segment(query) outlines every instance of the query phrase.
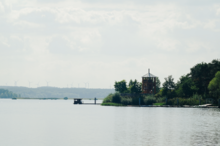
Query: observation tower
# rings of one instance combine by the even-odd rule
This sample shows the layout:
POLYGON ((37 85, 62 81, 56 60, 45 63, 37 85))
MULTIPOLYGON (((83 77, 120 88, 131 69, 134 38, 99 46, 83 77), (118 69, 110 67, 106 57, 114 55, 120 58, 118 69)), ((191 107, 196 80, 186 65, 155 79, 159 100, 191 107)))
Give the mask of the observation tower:
POLYGON ((156 78, 158 77, 150 73, 150 69, 148 69, 148 73, 143 76, 142 77, 142 93, 145 94, 156 94, 156 78))

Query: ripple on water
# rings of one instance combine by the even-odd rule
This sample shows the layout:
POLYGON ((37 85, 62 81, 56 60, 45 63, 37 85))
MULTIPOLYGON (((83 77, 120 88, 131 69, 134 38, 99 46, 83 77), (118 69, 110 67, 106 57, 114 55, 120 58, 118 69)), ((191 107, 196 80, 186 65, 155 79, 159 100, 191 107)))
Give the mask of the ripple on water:
POLYGON ((0 144, 3 145, 30 146, 49 145, 58 146, 62 145, 69 146, 76 145, 85 146, 89 145, 104 146, 141 146, 198 146, 205 145, 216 146, 220 145, 220 109, 182 108, 165 108, 131 107, 112 107, 89 105, 73 105, 71 100, 63 101, 65 100, 0 100, 0 144))

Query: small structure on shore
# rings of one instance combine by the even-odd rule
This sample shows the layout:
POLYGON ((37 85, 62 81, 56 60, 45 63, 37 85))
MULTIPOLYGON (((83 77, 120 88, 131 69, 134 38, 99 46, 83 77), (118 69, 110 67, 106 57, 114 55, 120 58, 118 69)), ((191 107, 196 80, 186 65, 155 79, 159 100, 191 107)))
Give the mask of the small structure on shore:
POLYGON ((87 104, 88 106, 88 104, 93 105, 97 105, 95 104, 100 105, 100 103, 96 103, 97 99, 98 100, 95 96, 94 101, 94 103, 86 103, 82 102, 82 98, 76 98, 72 99, 74 100, 73 104, 85 104, 83 105, 87 104))
POLYGON ((78 98, 74 98, 74 104, 82 104, 82 99, 78 98))
POLYGON ((142 90, 143 92, 141 93, 148 94, 156 94, 156 81, 157 77, 154 75, 150 73, 150 69, 148 69, 148 73, 143 76, 142 77, 142 90))

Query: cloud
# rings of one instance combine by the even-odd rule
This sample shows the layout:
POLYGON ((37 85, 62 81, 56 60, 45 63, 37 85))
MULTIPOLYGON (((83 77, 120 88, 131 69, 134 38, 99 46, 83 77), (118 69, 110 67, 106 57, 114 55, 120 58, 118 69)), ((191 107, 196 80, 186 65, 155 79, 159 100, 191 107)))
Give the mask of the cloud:
POLYGON ((216 11, 216 15, 219 16, 220 12, 220 5, 215 5, 216 11))
POLYGON ((69 42, 63 38, 61 37, 54 37, 50 42, 47 48, 47 50, 48 48, 50 52, 56 54, 66 54, 71 53, 72 50, 70 46, 69 47, 69 42))
POLYGON ((193 0, 195 1, 187 0, 183 1, 179 0, 168 0, 164 1, 158 0, 151 1, 153 0, 134 0, 136 1, 132 0, 107 0, 103 1, 99 0, 95 0, 91 1, 87 0, 81 0, 82 2, 91 3, 112 4, 112 3, 116 4, 121 3, 125 4, 130 3, 137 5, 137 4, 146 5, 152 5, 156 4, 160 3, 158 4, 163 4, 172 3, 182 5, 189 5, 196 6, 207 5, 215 3, 219 3, 219 1, 217 0, 193 0))
POLYGON ((195 41, 190 40, 192 41, 189 40, 185 43, 188 45, 187 50, 187 52, 195 52, 199 50, 210 49, 211 49, 210 46, 211 45, 206 42, 202 42, 198 41, 200 42, 193 40, 195 41))
POLYGON ((10 43, 9 45, 8 40, 6 37, 1 36, 0 39, 1 44, 6 47, 10 47, 10 43))
POLYGON ((26 21, 20 20, 18 21, 17 21, 12 25, 15 25, 19 27, 21 29, 34 28, 38 28, 43 27, 43 25, 39 24, 26 21))
MULTIPOLYGON (((17 78, 21 77, 21 80, 31 80, 35 82, 40 79, 44 80, 46 79, 51 81, 51 85, 58 86, 65 85, 69 81, 79 82, 90 81, 91 87, 97 87, 108 86, 116 80, 136 78, 139 80, 142 75, 146 73, 148 68, 151 68, 153 73, 162 79, 171 74, 176 78, 188 72, 190 67, 199 62, 204 61, 209 61, 220 56, 219 47, 219 13, 220 13, 218 1, 188 1, 177 1, 171 0, 163 1, 159 0, 153 1, 146 0, 128 1, 123 0, 117 1, 102 1, 98 0, 94 1, 83 0, 73 1, 68 0, 62 1, 58 0, 53 2, 49 0, 41 1, 25 1, 9 0, 0 3, 0 28, 1 34, 0 38, 1 60, 0 64, 6 72, 3 76, 7 75, 8 79, 17 78), (9 68, 2 62, 7 62, 9 68)), ((6 79, 0 78, 5 83, 6 79)), ((27 85, 21 81, 20 84, 27 85)))
POLYGON ((0 12, 4 12, 4 7, 1 1, 0 3, 0 12))

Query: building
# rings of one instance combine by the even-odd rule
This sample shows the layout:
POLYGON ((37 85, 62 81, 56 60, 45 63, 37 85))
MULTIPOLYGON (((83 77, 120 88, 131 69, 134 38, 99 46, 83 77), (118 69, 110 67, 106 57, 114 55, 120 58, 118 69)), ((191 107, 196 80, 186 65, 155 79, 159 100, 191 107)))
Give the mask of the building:
POLYGON ((74 98, 73 101, 74 99, 74 104, 82 104, 82 99, 80 98, 74 98))
POLYGON ((145 94, 156 94, 156 81, 157 77, 154 75, 150 73, 150 69, 148 69, 148 73, 143 76, 142 77, 142 93, 145 94))

